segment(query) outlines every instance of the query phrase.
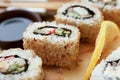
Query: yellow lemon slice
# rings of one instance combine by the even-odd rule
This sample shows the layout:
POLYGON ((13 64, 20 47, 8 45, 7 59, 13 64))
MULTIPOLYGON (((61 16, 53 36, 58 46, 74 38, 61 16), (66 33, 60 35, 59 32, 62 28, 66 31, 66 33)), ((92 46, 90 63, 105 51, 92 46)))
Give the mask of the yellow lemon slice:
POLYGON ((118 35, 119 37, 120 32, 119 29, 115 23, 110 21, 103 21, 101 24, 100 32, 99 33, 97 37, 94 51, 92 57, 88 66, 87 71, 85 75, 84 80, 88 80, 92 72, 92 71, 97 63, 97 62, 99 59, 101 55, 102 50, 103 52, 103 48, 104 48, 108 45, 110 45, 108 44, 114 40, 112 39, 115 39, 118 35))

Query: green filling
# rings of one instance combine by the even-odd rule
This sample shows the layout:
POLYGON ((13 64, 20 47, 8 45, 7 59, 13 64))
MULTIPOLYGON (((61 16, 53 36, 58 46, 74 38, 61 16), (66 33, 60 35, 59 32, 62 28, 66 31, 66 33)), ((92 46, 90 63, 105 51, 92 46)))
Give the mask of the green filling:
POLYGON ((16 70, 17 70, 18 66, 18 64, 14 64, 11 66, 10 67, 8 70, 8 72, 12 72, 16 70))
POLYGON ((66 37, 68 36, 69 37, 71 33, 71 30, 64 28, 57 29, 59 28, 56 27, 52 27, 54 28, 50 27, 49 29, 51 30, 45 31, 45 28, 48 28, 48 25, 47 27, 45 26, 46 27, 39 28, 33 31, 34 34, 49 35, 53 34, 56 35, 66 37), (43 29, 44 29, 44 30, 43 31, 43 29))
POLYGON ((64 31, 63 29, 57 29, 55 33, 57 35, 61 36, 65 36, 64 31))
POLYGON ((77 17, 81 16, 79 13, 73 10, 70 10, 68 13, 68 15, 72 16, 76 16, 77 17))
POLYGON ((13 61, 14 62, 10 63, 11 60, 17 58, 21 58, 19 56, 15 55, 10 55, 12 56, 0 57, 1 58, 0 65, 0 73, 5 74, 16 74, 27 70, 28 67, 27 60, 22 58, 17 60, 13 60, 13 61), (4 64, 6 64, 6 65, 4 68, 4 64), (2 60, 2 58, 3 58, 3 59, 2 60), (21 65, 21 63, 22 63, 22 64, 21 65))
POLYGON ((36 29, 36 31, 35 29, 33 33, 36 34, 43 34, 48 35, 50 33, 46 33, 40 29, 36 29))
POLYGON ((8 70, 8 73, 17 73, 21 72, 25 70, 25 67, 24 66, 20 67, 18 64, 14 64, 11 66, 10 67, 8 70))
POLYGON ((69 37, 71 33, 71 31, 64 28, 60 28, 62 29, 56 29, 55 33, 56 35, 65 37, 68 36, 69 37))
POLYGON ((33 33, 40 33, 42 31, 38 29, 33 31, 35 32, 33 33))

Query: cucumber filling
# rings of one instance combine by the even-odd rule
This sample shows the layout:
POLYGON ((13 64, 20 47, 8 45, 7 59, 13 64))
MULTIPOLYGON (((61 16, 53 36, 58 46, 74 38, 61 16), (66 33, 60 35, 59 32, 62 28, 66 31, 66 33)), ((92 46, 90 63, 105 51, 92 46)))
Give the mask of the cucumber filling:
POLYGON ((51 26, 45 26, 40 28, 39 28, 33 31, 34 34, 49 35, 55 35, 65 37, 69 37, 71 34, 71 30, 64 28, 59 28, 51 26))
POLYGON ((20 57, 16 55, 10 55, 12 56, 0 57, 0 73, 5 74, 16 74, 26 71, 28 67, 28 63, 27 60, 20 57))

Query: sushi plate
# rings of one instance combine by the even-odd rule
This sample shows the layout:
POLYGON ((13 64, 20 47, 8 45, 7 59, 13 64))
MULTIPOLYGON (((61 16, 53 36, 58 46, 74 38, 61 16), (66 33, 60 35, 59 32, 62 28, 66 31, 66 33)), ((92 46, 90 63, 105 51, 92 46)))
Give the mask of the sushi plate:
MULTIPOLYGON (((81 43, 80 45, 81 45, 80 49, 80 53, 79 58, 80 56, 80 61, 78 66, 70 70, 64 70, 66 69, 60 70, 63 72, 58 72, 59 69, 57 67, 43 66, 45 73, 45 80, 84 80, 84 76, 88 66, 90 60, 93 52, 94 50, 94 44, 81 43)), ((99 61, 98 60, 98 64, 103 58, 104 60, 106 56, 118 47, 120 46, 120 36, 118 37, 111 42, 113 43, 111 43, 103 50, 102 55, 99 61)))

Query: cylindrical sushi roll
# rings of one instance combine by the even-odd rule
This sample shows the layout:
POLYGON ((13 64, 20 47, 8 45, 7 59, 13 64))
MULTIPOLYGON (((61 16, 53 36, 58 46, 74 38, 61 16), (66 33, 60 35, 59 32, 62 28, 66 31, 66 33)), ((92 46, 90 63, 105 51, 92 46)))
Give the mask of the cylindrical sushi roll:
POLYGON ((36 56, 34 52, 31 50, 23 50, 19 48, 15 48, 17 49, 11 49, 2 51, 0 54, 0 80, 43 80, 43 76, 42 65, 42 61, 40 57, 36 56))
POLYGON ((90 80, 120 80, 120 46, 119 48, 112 52, 112 54, 111 54, 104 60, 99 64, 96 66, 92 73, 90 80))
POLYGON ((23 39, 24 43, 23 42, 24 49, 30 49, 34 50, 37 54, 38 55, 41 57, 42 57, 43 63, 47 65, 52 65, 69 68, 72 66, 77 63, 78 59, 79 49, 80 32, 79 32, 78 28, 68 25, 61 24, 57 24, 54 22, 37 22, 32 24, 31 24, 26 30, 23 35, 23 39))
POLYGON ((81 33, 81 39, 88 42, 95 42, 95 40, 99 31, 101 22, 103 21, 103 16, 99 10, 99 9, 93 6, 86 2, 70 2, 65 4, 59 8, 55 17, 56 22, 59 23, 69 24, 74 26, 78 27, 81 33))
POLYGON ((102 11, 104 16, 105 20, 110 20, 114 22, 119 26, 120 26, 120 0, 89 0, 89 2, 91 2, 99 6, 99 9, 100 7, 102 11))

